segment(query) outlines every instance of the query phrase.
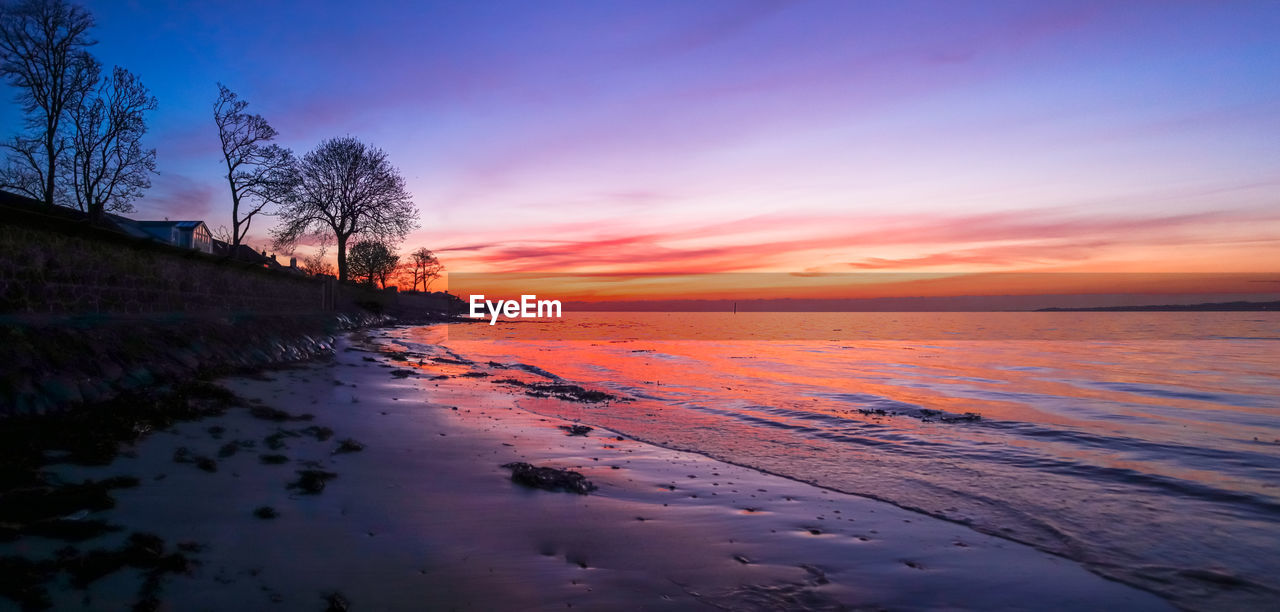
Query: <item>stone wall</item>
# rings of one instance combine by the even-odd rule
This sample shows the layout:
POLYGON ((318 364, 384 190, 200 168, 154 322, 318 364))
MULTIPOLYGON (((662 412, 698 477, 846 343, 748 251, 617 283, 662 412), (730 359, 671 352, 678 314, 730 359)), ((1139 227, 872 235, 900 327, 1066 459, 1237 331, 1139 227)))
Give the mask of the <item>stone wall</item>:
POLYGON ((314 313, 310 314, 231 316, 185 315, 88 320, 82 319, 45 325, 0 325, 0 417, 55 412, 109 400, 123 392, 151 388, 200 376, 210 376, 328 355, 333 352, 334 334, 356 327, 385 324, 388 318, 367 313, 314 313))
POLYGON ((6 209, 0 221, 0 315, 93 315, 179 313, 220 313, 224 314, 318 312, 332 309, 332 287, 326 298, 326 281, 134 238, 67 220, 44 218, 6 209))

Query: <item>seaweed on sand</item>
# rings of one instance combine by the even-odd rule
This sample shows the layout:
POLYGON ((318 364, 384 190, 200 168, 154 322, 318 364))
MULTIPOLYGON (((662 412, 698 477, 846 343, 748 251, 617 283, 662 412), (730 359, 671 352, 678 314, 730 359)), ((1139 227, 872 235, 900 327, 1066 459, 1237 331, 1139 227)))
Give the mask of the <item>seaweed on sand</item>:
POLYGON ((265 520, 279 518, 279 512, 270 506, 259 506, 253 513, 257 518, 265 520))
POLYGON ((544 398, 553 397, 559 400, 586 403, 598 403, 612 401, 627 401, 627 398, 601 391, 589 389, 574 384, 546 382, 527 382, 511 378, 505 378, 494 381, 496 383, 525 388, 525 394, 533 397, 544 398))
POLYGON ((84 552, 69 547, 58 550, 53 558, 36 561, 20 557, 0 557, 0 595, 14 600, 25 610, 42 610, 52 606, 48 588, 63 572, 69 576, 71 587, 84 589, 97 580, 127 567, 142 570, 144 579, 134 609, 155 609, 159 603, 160 584, 164 575, 170 573, 188 573, 197 562, 189 557, 182 551, 166 552, 165 542, 153 534, 134 532, 123 546, 115 549, 95 549, 84 552))
POLYGON ((309 421, 313 419, 315 415, 307 414, 295 415, 286 411, 263 405, 255 405, 250 408, 250 414, 256 418, 275 422, 298 421, 309 421))
POLYGON ((538 467, 522 462, 513 462, 501 466, 512 470, 512 480, 522 485, 552 491, 562 491, 585 495, 598 488, 578 472, 550 467, 538 467))
MULTIPOLYGON (((0 537, 9 540, 32 536, 77 542, 89 540, 120 528, 105 521, 89 518, 90 513, 115 507, 112 489, 139 486, 139 479, 129 476, 65 483, 42 468, 50 464, 67 463, 94 466, 111 464, 123 446, 134 443, 154 431, 166 429, 177 423, 220 415, 244 402, 225 389, 209 382, 196 381, 165 387, 154 387, 118 395, 112 399, 56 414, 10 416, 0 421, 0 448, 4 449, 6 461, 0 462, 0 537)), ((0 596, 11 599, 24 609, 42 609, 52 606, 46 586, 64 572, 73 575, 73 586, 82 585, 122 567, 135 567, 146 570, 146 580, 137 607, 144 609, 155 605, 161 573, 186 570, 190 562, 178 552, 167 556, 158 538, 135 533, 124 548, 116 550, 101 549, 82 554, 74 548, 64 548, 54 559, 36 560, 19 557, 0 557, 0 596)))
POLYGON ((333 454, 350 453, 364 451, 365 445, 353 439, 348 438, 340 441, 338 448, 333 451, 333 454))
POLYGON ((288 489, 297 489, 306 494, 318 494, 323 491, 328 481, 337 477, 336 473, 316 469, 298 470, 299 479, 288 485, 288 489))

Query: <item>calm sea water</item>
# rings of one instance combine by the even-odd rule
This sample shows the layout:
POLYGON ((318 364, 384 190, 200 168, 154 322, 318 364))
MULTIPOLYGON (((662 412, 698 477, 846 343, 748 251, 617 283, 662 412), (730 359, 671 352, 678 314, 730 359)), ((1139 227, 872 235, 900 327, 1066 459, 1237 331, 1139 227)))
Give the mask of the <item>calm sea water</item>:
POLYGON ((1280 603, 1280 313, 725 313, 582 313, 551 322, 416 328, 405 332, 406 339, 473 359, 610 390, 635 401, 589 406, 534 399, 521 400, 527 408, 614 429, 635 437, 922 511, 1080 560, 1096 571, 1154 590, 1188 607, 1252 607, 1280 603))

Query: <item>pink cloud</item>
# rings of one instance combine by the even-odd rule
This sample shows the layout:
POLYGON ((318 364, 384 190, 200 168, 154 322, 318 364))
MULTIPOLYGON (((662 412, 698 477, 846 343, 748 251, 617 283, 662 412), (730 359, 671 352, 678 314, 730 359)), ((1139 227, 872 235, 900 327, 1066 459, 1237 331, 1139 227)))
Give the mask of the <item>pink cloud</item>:
MULTIPOLYGON (((871 252, 888 248, 927 249, 923 255, 900 257, 868 256, 846 264, 857 269, 880 269, 956 265, 1030 266, 1087 261, 1110 247, 1235 242, 1244 239, 1265 244, 1280 241, 1279 215, 1253 212, 1218 211, 1156 217, 1068 217, 1060 211, 1023 211, 962 216, 923 218, 912 216, 847 219, 837 216, 786 217, 778 215, 763 215, 728 223, 666 232, 643 232, 568 240, 491 241, 438 249, 442 253, 457 253, 455 269, 468 266, 512 272, 567 272, 601 268, 609 271, 675 273, 748 271, 788 264, 813 252, 846 253, 871 252), (741 235, 764 230, 777 230, 803 237, 759 240, 741 235), (713 244, 698 246, 698 239, 715 239, 713 244)), ((532 235, 550 235, 534 230, 532 235)))

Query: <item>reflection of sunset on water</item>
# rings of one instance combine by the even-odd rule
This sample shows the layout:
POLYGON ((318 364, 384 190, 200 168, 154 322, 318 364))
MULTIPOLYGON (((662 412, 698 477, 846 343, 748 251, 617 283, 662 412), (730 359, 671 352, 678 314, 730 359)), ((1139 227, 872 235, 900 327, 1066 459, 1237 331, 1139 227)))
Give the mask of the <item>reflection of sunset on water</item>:
POLYGON ((407 337, 507 368, 492 370, 500 379, 545 380, 548 374, 632 398, 600 406, 534 398, 519 400, 526 409, 607 427, 646 440, 901 504, 1099 563, 1125 566, 1130 558, 1195 565, 1210 559, 1245 565, 1280 545, 1264 518, 1280 509, 1273 468, 1280 460, 1280 430, 1274 419, 1274 398, 1280 395, 1280 372, 1273 338, 1280 337, 1280 321, 1274 313, 627 313, 579 313, 562 321, 418 328, 407 337), (881 333, 826 339, 784 333, 808 325, 838 336, 859 325, 881 333), (1231 551, 1217 549, 1195 535, 1207 527, 1236 543, 1231 551), (1038 339, 1053 326, 1066 330, 1058 341, 1038 339), (973 329, 977 339, 955 340, 959 328, 973 329), (523 371, 515 364, 537 364, 546 371, 523 371))
POLYGON ((1238 301, 1280 301, 1280 275, 1265 272, 1195 273, 1110 272, 1106 273, 1055 272, 845 273, 616 274, 530 273, 455 273, 448 277, 447 290, 466 299, 468 295, 502 296, 512 299, 531 294, 563 300, 576 310, 615 311, 728 311, 740 304, 744 312, 815 311, 982 311, 1031 310, 1049 307, 1089 307, 1191 304, 1238 301))

